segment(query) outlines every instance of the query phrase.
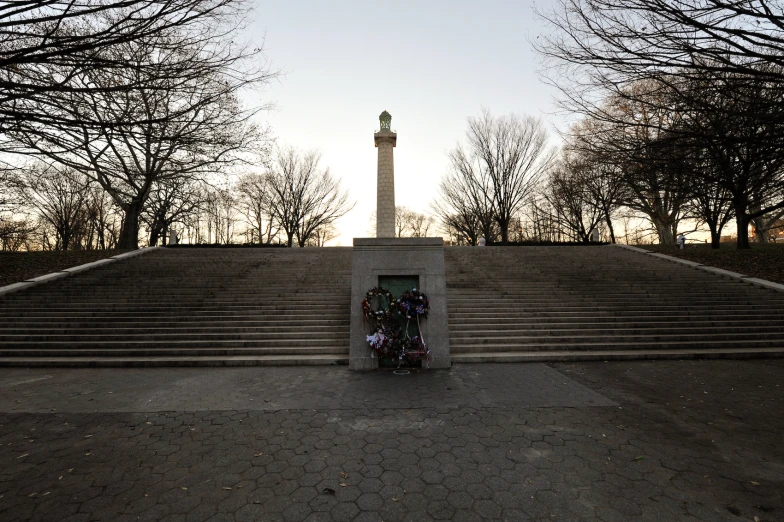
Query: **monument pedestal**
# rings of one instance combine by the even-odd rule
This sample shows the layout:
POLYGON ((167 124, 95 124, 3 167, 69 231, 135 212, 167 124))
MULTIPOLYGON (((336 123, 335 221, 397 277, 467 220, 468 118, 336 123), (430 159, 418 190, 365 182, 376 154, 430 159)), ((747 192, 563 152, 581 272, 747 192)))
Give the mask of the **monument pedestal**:
POLYGON ((352 259, 351 337, 350 344, 350 370, 368 370, 378 368, 379 359, 375 358, 366 338, 371 332, 363 317, 361 304, 368 290, 379 285, 379 278, 418 278, 418 289, 426 294, 430 301, 430 310, 427 318, 422 321, 422 333, 431 353, 430 368, 447 368, 451 366, 445 274, 443 238, 355 238, 352 259))

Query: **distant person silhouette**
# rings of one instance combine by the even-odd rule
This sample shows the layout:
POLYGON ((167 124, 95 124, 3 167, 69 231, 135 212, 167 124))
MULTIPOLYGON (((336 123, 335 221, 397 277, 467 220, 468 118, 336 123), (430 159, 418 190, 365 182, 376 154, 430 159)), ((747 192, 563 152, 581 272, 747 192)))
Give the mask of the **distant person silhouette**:
POLYGON ((684 248, 685 243, 686 239, 684 235, 682 233, 677 236, 677 243, 680 249, 683 250, 684 248))

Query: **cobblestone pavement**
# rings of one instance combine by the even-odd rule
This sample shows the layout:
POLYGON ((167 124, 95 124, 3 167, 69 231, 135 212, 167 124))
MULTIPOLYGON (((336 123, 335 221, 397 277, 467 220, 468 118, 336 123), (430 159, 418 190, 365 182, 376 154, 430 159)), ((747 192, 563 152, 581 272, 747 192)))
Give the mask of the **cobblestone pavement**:
POLYGON ((0 370, 0 520, 184 520, 510 520, 784 521, 784 361, 665 361, 660 362, 500 365, 460 365, 450 370, 399 376, 388 373, 351 373, 341 368, 236 368, 61 370, 0 370))

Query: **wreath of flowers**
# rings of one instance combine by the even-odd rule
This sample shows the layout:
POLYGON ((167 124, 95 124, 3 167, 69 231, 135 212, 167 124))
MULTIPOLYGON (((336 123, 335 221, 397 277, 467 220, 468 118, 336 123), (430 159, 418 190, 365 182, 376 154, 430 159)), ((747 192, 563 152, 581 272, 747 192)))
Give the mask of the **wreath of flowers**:
POLYGON ((398 356, 398 341, 396 332, 390 328, 377 329, 372 335, 367 335, 367 340, 371 347, 378 356, 398 356))
POLYGON ((402 343, 401 350, 399 356, 401 362, 406 361, 410 363, 421 360, 421 361, 426 362, 430 360, 430 351, 421 336, 418 335, 408 338, 402 343))
POLYGON ((367 292, 361 304, 364 317, 374 331, 366 337, 374 356, 390 356, 398 359, 398 368, 405 362, 410 363, 421 360, 425 368, 430 356, 430 352, 421 334, 420 317, 425 318, 429 310, 429 300, 426 295, 416 289, 403 293, 399 299, 395 300, 389 290, 381 287, 375 287, 367 292), (374 310, 371 304, 373 299, 378 297, 387 299, 387 307, 374 310), (409 323, 412 319, 416 321, 419 333, 411 338, 408 334, 409 323))
POLYGON ((410 291, 404 292, 397 301, 397 304, 400 311, 407 319, 420 318, 425 318, 429 310, 429 298, 423 293, 414 288, 410 291))
POLYGON ((394 306, 395 301, 393 296, 389 290, 381 287, 376 287, 369 290, 366 294, 362 304, 363 313, 365 318, 372 327, 377 328, 387 328, 391 327, 394 320, 395 311, 394 306), (374 310, 371 305, 372 300, 376 297, 381 298, 385 298, 388 306, 379 310, 374 310))

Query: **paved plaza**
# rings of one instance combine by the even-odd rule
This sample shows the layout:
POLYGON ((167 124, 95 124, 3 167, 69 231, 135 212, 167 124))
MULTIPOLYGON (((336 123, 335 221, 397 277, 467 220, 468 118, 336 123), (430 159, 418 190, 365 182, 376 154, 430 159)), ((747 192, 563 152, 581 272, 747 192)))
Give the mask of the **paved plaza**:
POLYGON ((0 520, 76 521, 323 520, 423 520, 784 521, 784 361, 743 361, 650 361, 560 364, 456 365, 450 370, 395 375, 389 372, 353 373, 342 367, 0 370, 0 520))

